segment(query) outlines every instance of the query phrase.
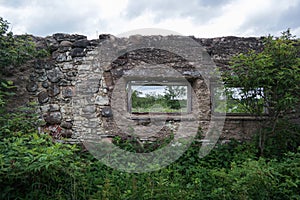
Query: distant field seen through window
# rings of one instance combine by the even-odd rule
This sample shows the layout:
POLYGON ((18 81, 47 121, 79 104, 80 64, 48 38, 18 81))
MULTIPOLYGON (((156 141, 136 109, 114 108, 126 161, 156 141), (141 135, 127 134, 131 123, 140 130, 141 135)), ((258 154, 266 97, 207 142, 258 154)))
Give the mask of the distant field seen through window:
POLYGON ((189 100, 188 94, 189 96, 188 85, 172 85, 172 83, 167 84, 131 84, 128 86, 129 94, 128 103, 129 101, 129 110, 133 113, 179 113, 184 112, 184 113, 188 112, 189 108, 188 102, 189 100))

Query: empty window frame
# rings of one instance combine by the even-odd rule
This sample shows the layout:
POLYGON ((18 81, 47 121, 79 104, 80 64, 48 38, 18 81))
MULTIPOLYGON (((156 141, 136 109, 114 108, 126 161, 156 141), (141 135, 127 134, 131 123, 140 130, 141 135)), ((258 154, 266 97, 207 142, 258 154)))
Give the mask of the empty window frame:
POLYGON ((213 85, 211 90, 212 94, 212 109, 213 113, 226 114, 236 114, 240 115, 259 114, 266 114, 267 111, 264 105, 264 98, 263 100, 264 93, 263 88, 257 88, 253 90, 246 91, 243 87, 228 87, 224 88, 213 85))
POLYGON ((126 88, 128 96, 128 111, 131 113, 141 114, 144 113, 189 113, 191 110, 191 88, 190 84, 186 82, 166 81, 129 81, 126 88))

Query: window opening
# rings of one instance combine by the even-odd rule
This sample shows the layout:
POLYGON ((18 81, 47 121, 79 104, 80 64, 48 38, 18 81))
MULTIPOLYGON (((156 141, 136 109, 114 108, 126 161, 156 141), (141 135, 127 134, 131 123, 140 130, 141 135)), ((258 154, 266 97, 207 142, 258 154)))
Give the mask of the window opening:
POLYGON ((127 83, 128 99, 128 111, 131 113, 186 113, 190 112, 191 108, 191 96, 190 86, 188 83, 180 82, 165 82, 135 81, 131 81, 127 83))
POLYGON ((214 113, 239 114, 259 114, 257 113, 265 114, 267 113, 266 109, 264 105, 264 93, 263 88, 257 88, 254 90, 248 90, 248 91, 241 87, 228 87, 224 88, 212 87, 212 108, 214 113), (226 102, 225 100, 226 97, 226 102))

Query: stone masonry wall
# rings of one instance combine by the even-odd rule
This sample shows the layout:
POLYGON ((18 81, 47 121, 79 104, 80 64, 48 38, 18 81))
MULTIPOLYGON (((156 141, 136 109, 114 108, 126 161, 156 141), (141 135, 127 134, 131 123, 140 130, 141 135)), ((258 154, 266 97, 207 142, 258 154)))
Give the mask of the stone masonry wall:
MULTIPOLYGON (((125 109, 127 100, 126 93, 116 90, 116 86, 122 81, 122 77, 147 76, 154 70, 164 70, 163 66, 159 69, 156 67, 162 65, 174 69, 187 79, 195 92, 192 100, 201 102, 199 115, 201 128, 205 131, 208 126, 211 115, 210 89, 208 84, 201 74, 197 74, 194 66, 198 64, 205 67, 210 65, 210 63, 203 64, 203 58, 198 62, 192 63, 175 53, 163 49, 142 47, 137 49, 129 47, 139 44, 139 41, 155 41, 159 44, 165 42, 170 37, 180 37, 178 36, 132 36, 128 38, 117 38, 111 35, 101 35, 95 40, 87 40, 87 36, 63 34, 59 33, 43 38, 33 37, 38 48, 49 49, 51 56, 47 58, 30 62, 25 65, 19 70, 12 73, 8 78, 13 80, 17 86, 18 97, 13 100, 15 104, 23 104, 30 101, 38 102, 40 116, 44 122, 43 131, 48 132, 57 138, 66 137, 71 142, 76 142, 84 133, 109 137, 126 134, 126 130, 119 129, 125 124, 119 124, 114 120, 120 110, 125 109), (145 74, 141 74, 133 69, 141 65, 150 67, 145 69, 145 74), (104 45, 110 45, 106 52, 100 47, 104 45), (119 97, 114 99, 114 95, 118 92, 119 97), (109 52, 116 57, 108 57, 109 52)), ((228 69, 228 62, 233 55, 253 49, 259 52, 262 48, 262 38, 249 38, 227 37, 204 39, 189 37, 194 41, 203 46, 221 72, 228 69)), ((247 117, 227 117, 221 139, 249 139, 255 127, 255 120, 247 117)), ((140 135, 141 138, 154 140, 158 137, 168 135, 172 128, 176 127, 177 121, 184 120, 171 116, 160 130, 148 135, 140 135), (173 126, 168 126, 168 122, 173 126)), ((149 123, 149 118, 141 116, 133 116, 120 116, 121 122, 144 127, 149 123)), ((170 71, 166 70, 160 73, 170 76, 160 78, 171 78, 177 75, 170 71)), ((191 52, 197 47, 191 47, 191 52)))

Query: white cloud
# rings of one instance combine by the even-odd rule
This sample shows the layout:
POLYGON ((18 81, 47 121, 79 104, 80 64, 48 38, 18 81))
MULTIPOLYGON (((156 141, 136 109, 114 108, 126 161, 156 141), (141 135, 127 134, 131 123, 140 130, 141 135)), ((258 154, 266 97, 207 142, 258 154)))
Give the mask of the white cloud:
POLYGON ((103 2, 97 0, 83 1, 75 1, 71 0, 63 1, 59 0, 45 1, 36 1, 32 0, 27 2, 26 5, 18 6, 11 5, 7 6, 0 3, 0 12, 4 18, 11 22, 13 28, 13 32, 18 34, 25 33, 44 36, 58 32, 79 33, 89 35, 96 36, 96 31, 103 31, 103 25, 98 23, 109 24, 112 18, 117 18, 120 16, 126 5, 126 1, 122 0, 114 0, 113 2, 107 1, 103 2))
POLYGON ((261 35, 266 35, 269 33, 279 35, 282 30, 286 30, 289 26, 289 21, 291 20, 296 22, 298 27, 300 24, 297 19, 290 19, 286 20, 282 19, 282 15, 289 12, 293 7, 299 5, 299 1, 297 0, 288 1, 282 0, 275 1, 269 0, 262 1, 254 0, 253 2, 258 8, 253 7, 253 5, 245 3, 244 5, 242 4, 238 9, 245 13, 244 17, 245 17, 244 23, 241 24, 237 30, 239 32, 253 35, 257 35, 257 33, 261 33, 261 35), (246 11, 245 8, 249 8, 246 11))
POLYGON ((186 35, 194 35, 197 37, 213 37, 230 35, 245 36, 261 36, 269 33, 279 35, 281 31, 292 28, 292 33, 299 35, 300 25, 299 16, 300 18, 300 0, 251 0, 219 0, 213 1, 197 0, 193 0, 186 2, 175 0, 154 0, 150 1, 142 0, 137 1, 131 0, 113 0, 109 1, 101 0, 88 0, 84 1, 76 0, 68 0, 64 1, 58 0, 45 1, 31 0, 12 0, 8 1, 0 0, 0 15, 11 23, 14 33, 18 34, 25 33, 44 36, 58 32, 75 33, 87 35, 91 38, 96 38, 97 34, 106 33, 117 34, 135 29, 148 28, 155 28, 168 29, 186 35))

